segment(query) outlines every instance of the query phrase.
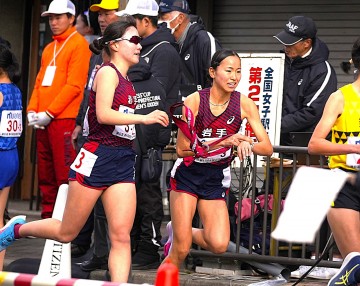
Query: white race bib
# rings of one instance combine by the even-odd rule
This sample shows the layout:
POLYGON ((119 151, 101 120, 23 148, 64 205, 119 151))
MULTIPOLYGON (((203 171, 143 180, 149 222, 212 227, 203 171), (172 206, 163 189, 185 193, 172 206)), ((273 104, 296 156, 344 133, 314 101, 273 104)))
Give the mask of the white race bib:
POLYGON ((44 77, 42 82, 42 86, 51 86, 55 75, 56 70, 56 66, 48 66, 46 69, 44 77))
MULTIPOLYGON (((218 149, 213 150, 209 152, 209 157, 203 158, 195 158, 195 162, 202 163, 210 163, 220 161, 231 156, 232 154, 232 149, 230 148, 225 152, 220 154, 214 155, 212 155, 210 154, 218 149)), ((220 138, 200 138, 201 142, 205 142, 212 141, 219 139, 220 138)))
POLYGON ((0 136, 5 137, 20 137, 23 128, 22 123, 22 111, 20 110, 4 110, 2 113, 0 124, 0 136))
MULTIPOLYGON (((136 135, 135 124, 131 124, 127 125, 116 125, 114 130, 112 134, 119 137, 130 140, 134 140, 136 137, 136 135)), ((134 109, 126 106, 120 105, 119 110, 119 112, 126 114, 134 114, 134 109)))
POLYGON ((74 161, 70 167, 73 170, 79 173, 88 177, 90 176, 95 163, 98 157, 98 156, 88 151, 83 148, 82 147, 74 161))
MULTIPOLYGON (((349 167, 355 168, 360 170, 360 154, 352 153, 346 155, 346 165, 351 166, 349 167)), ((360 144, 360 137, 348 137, 347 143, 350 144, 360 144)))

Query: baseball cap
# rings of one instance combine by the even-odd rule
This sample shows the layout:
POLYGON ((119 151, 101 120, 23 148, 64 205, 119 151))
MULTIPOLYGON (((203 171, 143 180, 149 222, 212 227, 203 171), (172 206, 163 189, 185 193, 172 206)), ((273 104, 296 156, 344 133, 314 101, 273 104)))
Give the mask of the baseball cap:
POLYGON ((167 13, 173 11, 178 11, 187 14, 191 13, 190 12, 189 6, 187 1, 185 0, 161 0, 159 4, 159 12, 162 13, 167 13))
POLYGON ((295 16, 290 18, 288 22, 284 27, 284 30, 274 36, 276 39, 284 45, 293 45, 305 39, 311 38, 315 38, 317 30, 315 23, 311 18, 303 16, 295 16))
POLYGON ((70 0, 53 0, 50 4, 48 10, 42 13, 41 15, 42 17, 47 16, 50 14, 62 14, 69 13, 75 16, 76 15, 76 11, 75 6, 70 0))
POLYGON ((95 4, 91 5, 89 9, 93 12, 97 12, 101 9, 110 10, 118 10, 119 6, 119 0, 102 0, 99 4, 95 4))
POLYGON ((158 14, 159 7, 156 1, 154 0, 130 0, 127 4, 125 9, 115 13, 118 16, 129 15, 133 15, 138 14, 146 16, 157 16, 158 14))

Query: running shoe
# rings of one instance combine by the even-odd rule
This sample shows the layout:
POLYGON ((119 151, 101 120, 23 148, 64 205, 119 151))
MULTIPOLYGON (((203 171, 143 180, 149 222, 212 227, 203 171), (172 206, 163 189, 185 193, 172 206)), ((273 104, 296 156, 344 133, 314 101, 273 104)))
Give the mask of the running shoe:
POLYGON ((356 281, 355 274, 360 268, 360 253, 358 252, 351 252, 346 256, 340 269, 334 277, 328 282, 328 286, 340 286, 340 285, 344 286, 357 285, 358 281, 356 281))
POLYGON ((7 248, 9 246, 15 241, 14 226, 17 224, 24 224, 26 223, 25 218, 26 220, 26 216, 20 215, 21 216, 16 216, 9 220, 4 227, 0 229, 0 252, 7 248))
POLYGON ((167 257, 170 251, 173 238, 173 233, 172 228, 171 221, 169 221, 166 227, 166 230, 168 234, 168 239, 164 246, 164 257, 167 257))
MULTIPOLYGON (((338 271, 340 269, 336 268, 319 267, 315 267, 311 272, 307 274, 307 277, 315 279, 321 279, 328 280, 334 276, 338 271)), ((312 267, 308 266, 301 265, 298 269, 292 272, 291 273, 291 277, 295 278, 299 278, 311 268, 312 267)))

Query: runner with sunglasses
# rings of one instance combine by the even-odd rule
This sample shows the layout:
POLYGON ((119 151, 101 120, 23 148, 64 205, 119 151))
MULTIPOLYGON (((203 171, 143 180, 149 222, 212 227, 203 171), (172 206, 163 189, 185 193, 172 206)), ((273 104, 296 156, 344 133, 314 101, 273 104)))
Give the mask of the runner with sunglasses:
POLYGON ((94 47, 105 51, 110 58, 110 62, 102 65, 96 73, 90 94, 87 116, 89 134, 86 141, 72 165, 69 175, 69 188, 66 205, 62 221, 52 218, 25 223, 21 217, 14 217, 5 227, 0 230, 0 251, 3 250, 15 240, 24 237, 31 236, 45 238, 67 243, 74 239, 86 221, 97 200, 101 196, 108 222, 111 247, 109 255, 109 268, 111 280, 122 283, 127 282, 130 270, 131 257, 130 244, 130 232, 133 222, 136 208, 135 173, 134 169, 135 161, 135 152, 132 147, 135 136, 135 124, 153 124, 157 123, 166 126, 170 123, 166 112, 156 110, 146 115, 134 114, 135 104, 135 91, 132 84, 127 78, 127 74, 129 67, 139 62, 141 46, 139 37, 134 22, 129 20, 113 22, 105 30, 103 37, 93 42, 94 47))

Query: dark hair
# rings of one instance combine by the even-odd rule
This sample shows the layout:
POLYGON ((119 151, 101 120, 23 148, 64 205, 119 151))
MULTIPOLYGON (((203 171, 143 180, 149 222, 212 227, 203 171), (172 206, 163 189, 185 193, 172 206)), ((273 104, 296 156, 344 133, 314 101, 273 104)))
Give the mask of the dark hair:
POLYGON ((359 70, 360 68, 360 38, 358 38, 353 45, 352 50, 351 56, 353 65, 354 65, 355 69, 359 70))
POLYGON ((211 67, 214 69, 216 69, 224 59, 230 56, 235 56, 239 58, 240 60, 240 56, 234 50, 226 49, 222 49, 215 52, 211 60, 210 68, 211 67))
POLYGON ((106 53, 110 56, 110 50, 108 46, 108 43, 113 40, 119 38, 121 38, 129 27, 135 27, 136 29, 136 24, 135 20, 132 16, 128 16, 122 18, 118 21, 112 23, 107 26, 103 34, 103 36, 96 39, 93 42, 89 47, 92 52, 96 54, 100 54, 102 49, 104 49, 106 53))
POLYGON ((100 33, 100 28, 97 17, 97 13, 96 13, 89 11, 83 11, 78 14, 86 25, 87 26, 92 28, 93 30, 93 34, 95 35, 99 35, 100 33))
POLYGON ((4 45, 5 46, 9 49, 11 49, 11 45, 10 42, 5 39, 1 37, 0 38, 0 45, 4 45))
POLYGON ((347 74, 349 74, 351 67, 351 62, 350 60, 348 61, 344 61, 340 63, 340 66, 343 71, 347 74))
POLYGON ((149 16, 140 14, 136 14, 132 16, 136 19, 137 19, 141 20, 145 18, 145 17, 149 18, 150 21, 153 27, 157 27, 158 21, 158 17, 156 16, 149 16))
POLYGON ((11 51, 6 45, 0 44, 0 75, 1 75, 5 73, 13 83, 17 83, 19 81, 20 77, 20 70, 19 65, 15 56, 11 51))

